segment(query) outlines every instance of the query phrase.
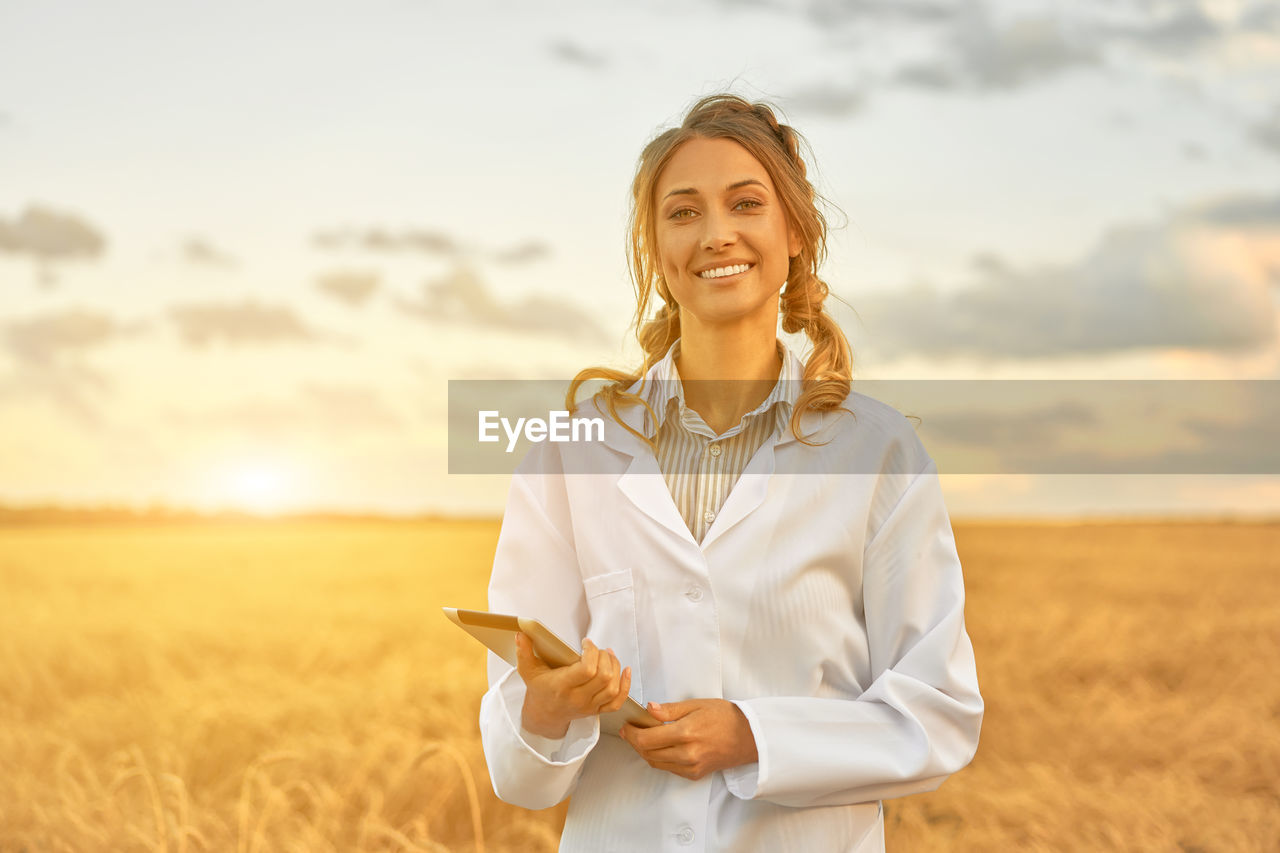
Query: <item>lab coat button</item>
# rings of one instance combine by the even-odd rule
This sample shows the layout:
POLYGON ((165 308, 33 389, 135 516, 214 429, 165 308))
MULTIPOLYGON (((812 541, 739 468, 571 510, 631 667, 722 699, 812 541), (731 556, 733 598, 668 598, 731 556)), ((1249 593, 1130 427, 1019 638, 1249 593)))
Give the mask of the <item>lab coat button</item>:
POLYGON ((716 515, 715 512, 709 510, 704 513, 704 520, 707 524, 711 524, 715 519, 716 515))
POLYGON ((697 602, 701 600, 703 596, 703 593, 700 587, 696 586, 691 586, 685 593, 687 598, 693 602, 697 602))
POLYGON ((675 836, 681 845, 688 845, 692 843, 694 839, 694 830, 688 825, 681 826, 675 836))
POLYGON ((722 452, 722 447, 718 444, 711 444, 708 448, 709 453, 714 457, 719 457, 722 452))

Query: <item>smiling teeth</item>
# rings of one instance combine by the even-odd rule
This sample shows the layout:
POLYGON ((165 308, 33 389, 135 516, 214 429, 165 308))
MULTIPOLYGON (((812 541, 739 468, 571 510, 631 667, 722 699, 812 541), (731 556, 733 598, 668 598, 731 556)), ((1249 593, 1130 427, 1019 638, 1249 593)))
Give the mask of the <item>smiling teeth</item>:
POLYGON ((699 273, 699 276, 705 279, 717 278, 740 273, 750 269, 751 264, 740 264, 737 265, 713 269, 699 273))

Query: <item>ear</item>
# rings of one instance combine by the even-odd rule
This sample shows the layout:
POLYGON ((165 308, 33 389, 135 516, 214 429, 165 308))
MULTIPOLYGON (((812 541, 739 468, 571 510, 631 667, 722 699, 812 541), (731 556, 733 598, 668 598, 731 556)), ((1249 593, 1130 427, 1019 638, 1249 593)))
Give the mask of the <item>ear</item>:
POLYGON ((795 258, 800 254, 803 248, 803 243, 795 228, 789 224, 787 229, 788 241, 788 252, 790 258, 795 258))

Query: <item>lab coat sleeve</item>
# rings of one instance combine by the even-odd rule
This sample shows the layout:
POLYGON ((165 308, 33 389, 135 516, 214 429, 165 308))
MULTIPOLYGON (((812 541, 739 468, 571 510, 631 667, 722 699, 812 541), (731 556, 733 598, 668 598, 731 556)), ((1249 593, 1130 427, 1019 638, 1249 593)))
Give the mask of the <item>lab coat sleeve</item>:
MULTIPOLYGON (((513 476, 494 561, 489 590, 490 611, 535 618, 570 643, 586 633, 587 607, 572 538, 563 478, 559 473, 558 457, 544 445, 536 445, 513 476)), ((521 724, 525 685, 516 670, 492 652, 488 658, 489 687, 481 702, 480 723, 483 748, 495 793, 504 801, 530 809, 549 808, 567 797, 576 784, 586 758, 600 737, 598 716, 573 721, 563 739, 540 738, 525 731, 521 724)))
POLYGON ((760 760, 725 772, 728 789, 740 799, 764 799, 787 806, 822 806, 866 802, 935 790, 948 776, 967 765, 976 751, 985 703, 979 693, 973 649, 964 624, 964 590, 960 563, 934 464, 930 459, 923 471, 913 477, 899 500, 865 547, 863 563, 863 597, 871 663, 871 684, 858 698, 768 697, 736 701, 750 722, 760 760))

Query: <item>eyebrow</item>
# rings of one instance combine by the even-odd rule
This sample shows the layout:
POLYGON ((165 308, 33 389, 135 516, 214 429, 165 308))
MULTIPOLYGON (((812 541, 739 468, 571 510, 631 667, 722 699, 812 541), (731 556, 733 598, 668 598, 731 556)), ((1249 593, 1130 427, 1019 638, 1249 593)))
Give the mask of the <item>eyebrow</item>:
MULTIPOLYGON (((757 185, 767 190, 763 182, 752 178, 747 178, 728 185, 725 189, 726 193, 738 188, 749 185, 757 185)), ((663 201, 675 195, 699 195, 698 191, 691 187, 675 189, 669 192, 663 197, 663 201)))

